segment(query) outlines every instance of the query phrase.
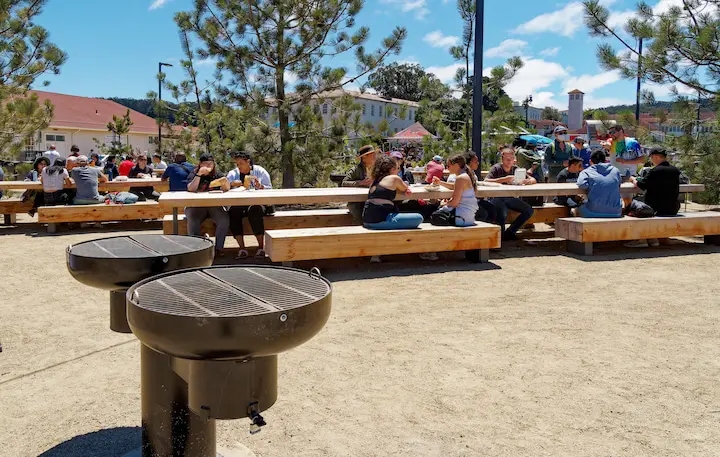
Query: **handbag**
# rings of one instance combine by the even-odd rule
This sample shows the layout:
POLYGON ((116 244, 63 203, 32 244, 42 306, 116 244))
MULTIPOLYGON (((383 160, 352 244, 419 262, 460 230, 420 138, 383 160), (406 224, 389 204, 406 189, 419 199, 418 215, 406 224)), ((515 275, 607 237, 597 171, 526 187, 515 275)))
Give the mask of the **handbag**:
POLYGON ((438 226, 455 226, 456 220, 456 213, 455 208, 448 210, 443 210, 442 208, 433 212, 430 217, 430 224, 438 226))
POLYGON ((138 195, 128 192, 118 192, 110 196, 109 200, 113 203, 120 204, 132 204, 136 203, 139 199, 138 195))

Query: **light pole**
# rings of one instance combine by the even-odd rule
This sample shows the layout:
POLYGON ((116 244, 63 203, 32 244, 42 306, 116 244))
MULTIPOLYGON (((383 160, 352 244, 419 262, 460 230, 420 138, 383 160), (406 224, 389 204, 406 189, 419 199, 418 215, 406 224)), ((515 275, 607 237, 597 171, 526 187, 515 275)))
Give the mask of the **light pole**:
POLYGON ((636 110, 635 117, 639 126, 640 112, 640 100, 641 84, 642 62, 642 54, 643 40, 642 36, 639 40, 638 65, 637 85, 636 94, 636 110))
POLYGON ((484 4, 484 0, 476 0, 475 25, 474 65, 473 86, 472 137, 472 147, 482 165, 482 119, 483 97, 482 85, 483 55, 483 42, 484 4))
POLYGON ((157 143, 158 147, 158 154, 162 155, 161 143, 162 135, 161 129, 162 127, 161 119, 160 115, 162 98, 161 99, 162 90, 162 86, 163 78, 161 77, 162 71, 163 66, 171 67, 174 65, 167 63, 159 62, 158 65, 158 111, 157 115, 158 119, 158 139, 157 143))
POLYGON ((530 95, 523 101, 522 106, 524 107, 525 111, 525 128, 529 128, 528 116, 528 112, 530 104, 533 100, 531 95, 530 95))

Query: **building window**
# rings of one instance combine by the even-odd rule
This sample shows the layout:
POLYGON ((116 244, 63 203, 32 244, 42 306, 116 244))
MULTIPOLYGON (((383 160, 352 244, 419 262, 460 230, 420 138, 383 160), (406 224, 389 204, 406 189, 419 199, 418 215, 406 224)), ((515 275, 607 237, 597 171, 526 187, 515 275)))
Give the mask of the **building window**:
POLYGON ((375 105, 371 105, 371 116, 375 117, 375 105))
POLYGON ((64 142, 65 140, 65 136, 63 135, 52 135, 48 134, 47 136, 46 134, 46 141, 64 142))
POLYGON ((379 105, 378 112, 379 117, 383 117, 383 108, 384 107, 380 106, 379 105))
POLYGON ((362 104, 362 115, 364 116, 366 113, 366 105, 364 104, 362 104))
POLYGON ((25 139, 25 151, 34 151, 35 149, 35 139, 32 135, 25 139))
POLYGON ((322 112, 323 114, 327 114, 328 110, 328 106, 327 104, 323 104, 322 107, 322 112))

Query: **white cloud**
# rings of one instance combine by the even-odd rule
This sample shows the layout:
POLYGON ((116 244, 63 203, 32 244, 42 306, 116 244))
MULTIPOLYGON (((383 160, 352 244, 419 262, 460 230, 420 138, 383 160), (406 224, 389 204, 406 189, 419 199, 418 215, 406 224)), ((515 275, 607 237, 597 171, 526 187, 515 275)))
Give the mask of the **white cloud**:
POLYGON ((565 81, 563 91, 566 93, 572 90, 577 89, 587 94, 605 86, 612 84, 620 80, 621 78, 619 71, 615 70, 592 74, 588 74, 571 77, 565 81))
POLYGON ((148 9, 150 11, 161 8, 167 3, 171 0, 154 0, 151 4, 148 9))
POLYGON ((418 64, 420 63, 418 59, 414 56, 413 55, 409 56, 405 57, 407 58, 397 60, 395 61, 399 64, 418 64))
POLYGON ((427 34, 423 37, 423 41, 427 42, 431 47, 438 48, 448 48, 452 46, 456 46, 459 42, 460 38, 456 36, 447 36, 443 34, 440 30, 436 30, 427 34))
POLYGON ((629 19, 636 16, 636 12, 631 10, 619 12, 612 12, 608 18, 607 25, 611 28, 617 31, 623 31, 626 24, 629 19))
POLYGON ((497 47, 491 48, 485 51, 484 55, 489 58, 498 57, 511 57, 521 55, 524 49, 528 44, 526 41, 515 39, 506 39, 500 43, 497 47))
POLYGON ((195 61, 194 64, 196 66, 213 66, 217 63, 217 59, 216 59, 209 57, 208 58, 195 61))
POLYGON ((551 106, 561 110, 567 109, 568 105, 567 101, 561 101, 556 98, 554 93, 548 91, 543 91, 533 95, 533 99, 532 106, 543 108, 549 106, 551 106))
POLYGON ((464 64, 460 63, 456 63, 446 66, 433 66, 426 68, 426 72, 434 74, 437 78, 446 83, 452 82, 454 79, 456 73, 459 68, 464 68, 464 64))
POLYGON ((524 59, 524 66, 518 71, 510 82, 504 89, 512 99, 524 99, 527 95, 536 93, 541 89, 545 89, 555 82, 564 79, 569 76, 567 72, 560 64, 539 59, 531 59, 524 59))
POLYGON ((542 56, 548 57, 552 57, 557 55, 561 48, 559 47, 556 47, 552 48, 548 48, 541 51, 538 53, 542 56))
MULTIPOLYGON (((671 100, 674 96, 671 90, 673 84, 658 85, 654 84, 646 83, 642 85, 642 89, 652 91, 656 99, 661 100, 671 100)), ((682 84, 674 84, 675 87, 680 95, 697 97, 697 91, 682 84)))
POLYGON ((570 37, 583 25, 582 21, 577 20, 577 17, 583 15, 583 4, 580 2, 571 2, 561 9, 556 11, 540 15, 531 20, 520 25, 512 31, 520 34, 532 34, 553 32, 565 36, 570 37))
POLYGON ((625 98, 602 97, 596 97, 591 94, 585 94, 583 101, 583 109, 596 109, 611 106, 617 105, 621 105, 634 104, 635 102, 634 98, 630 98, 624 99, 625 98))
POLYGON ((396 3, 400 4, 400 7, 403 12, 415 12, 415 17, 418 19, 423 19, 430 11, 426 7, 426 0, 408 0, 404 1, 392 0, 386 0, 390 3, 396 3))

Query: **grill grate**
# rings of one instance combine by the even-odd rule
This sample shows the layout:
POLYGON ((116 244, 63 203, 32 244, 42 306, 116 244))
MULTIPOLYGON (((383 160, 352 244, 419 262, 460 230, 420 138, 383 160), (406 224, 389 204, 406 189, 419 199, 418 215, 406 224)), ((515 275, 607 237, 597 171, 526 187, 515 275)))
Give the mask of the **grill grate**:
POLYGON ((233 267, 231 268, 213 268, 173 274, 140 285, 135 291, 133 300, 137 306, 154 312, 193 317, 231 317, 250 316, 299 308, 319 301, 330 293, 330 285, 325 281, 301 271, 284 269, 249 267, 233 267))
POLYGON ((155 257, 190 253, 206 249, 213 243, 209 240, 199 238, 171 235, 134 235, 108 238, 81 243, 71 247, 70 253, 76 256, 96 258, 140 258, 155 257))

